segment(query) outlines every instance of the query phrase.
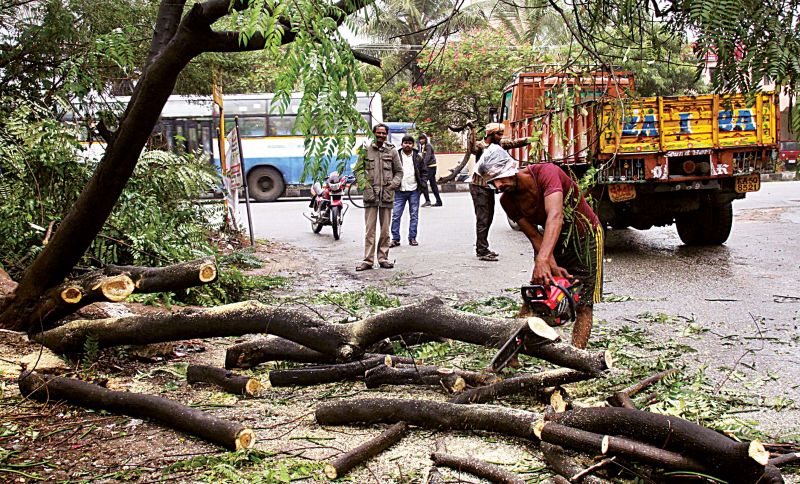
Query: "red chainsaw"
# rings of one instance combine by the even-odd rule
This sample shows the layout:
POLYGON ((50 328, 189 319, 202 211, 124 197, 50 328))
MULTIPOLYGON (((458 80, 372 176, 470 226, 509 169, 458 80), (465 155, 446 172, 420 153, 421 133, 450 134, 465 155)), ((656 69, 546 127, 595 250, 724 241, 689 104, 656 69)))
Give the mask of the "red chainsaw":
MULTIPOLYGON (((563 277, 553 277, 553 283, 547 286, 539 285, 522 285, 521 290, 522 300, 529 307, 533 314, 540 317, 550 326, 559 326, 576 320, 576 309, 580 299, 579 293, 580 283, 571 281, 563 277)), ((491 362, 490 367, 491 371, 499 372, 509 363, 524 346, 525 336, 531 332, 526 322, 511 337, 500 349, 491 362)))

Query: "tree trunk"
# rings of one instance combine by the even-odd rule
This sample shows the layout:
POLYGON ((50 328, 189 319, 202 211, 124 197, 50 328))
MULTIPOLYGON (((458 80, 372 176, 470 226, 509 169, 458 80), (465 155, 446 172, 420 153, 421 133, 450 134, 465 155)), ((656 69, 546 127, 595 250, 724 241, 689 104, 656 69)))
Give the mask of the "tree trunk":
POLYGON ((691 457, 696 459, 713 470, 716 475, 739 482, 755 482, 763 476, 769 455, 760 442, 737 442, 715 431, 676 417, 623 408, 609 407, 605 408, 583 408, 544 417, 548 420, 567 426, 599 434, 624 436, 691 457))
POLYGON ((408 426, 405 422, 398 422, 385 431, 361 445, 338 457, 326 465, 324 469, 325 475, 330 479, 336 479, 342 477, 353 468, 365 462, 398 442, 407 434, 408 426))
POLYGON ((320 425, 346 425, 356 423, 372 424, 379 423, 396 423, 402 421, 425 428, 459 430, 481 430, 539 441, 533 431, 533 426, 537 418, 535 413, 501 407, 478 405, 462 405, 421 400, 387 399, 361 399, 331 402, 318 405, 315 413, 317 421, 320 425))
POLYGON ((674 369, 663 371, 642 380, 617 392, 606 400, 611 406, 628 408, 633 409, 637 408, 630 398, 639 393, 651 385, 670 375, 677 373, 678 370, 674 369))
POLYGON ((441 368, 433 366, 420 366, 401 368, 394 368, 385 365, 372 368, 365 376, 366 388, 375 388, 382 385, 424 385, 442 387, 449 392, 461 392, 468 386, 480 386, 499 381, 499 376, 455 369, 441 368))
POLYGON ((469 403, 487 403, 499 397, 521 393, 526 394, 531 394, 548 387, 592 379, 592 375, 574 370, 564 369, 556 369, 529 375, 525 375, 511 378, 486 386, 475 388, 465 392, 451 400, 454 403, 462 404, 469 403))
POLYGON ((255 396, 262 390, 262 385, 257 379, 244 376, 236 375, 229 371, 224 369, 205 365, 191 365, 187 368, 186 381, 191 385, 198 383, 208 383, 213 384, 232 394, 248 396, 255 396))
POLYGON ((139 418, 152 419, 167 427, 195 436, 230 450, 253 447, 255 437, 253 431, 237 423, 221 419, 196 409, 190 408, 168 399, 151 395, 110 390, 78 380, 27 373, 21 376, 18 382, 21 394, 25 397, 45 402, 64 400, 73 405, 116 413, 139 418))
MULTIPOLYGON (((498 346, 506 341, 519 328, 519 321, 490 318, 458 311, 444 305, 441 300, 436 298, 388 310, 354 323, 332 324, 316 319, 305 312, 280 307, 275 308, 253 301, 231 304, 210 309, 183 311, 169 314, 147 315, 90 321, 78 321, 35 335, 34 339, 58 353, 80 352, 87 335, 93 335, 101 347, 129 344, 146 344, 196 338, 235 336, 251 333, 270 333, 292 341, 324 354, 336 357, 338 361, 350 361, 359 358, 367 347, 385 338, 411 332, 422 332, 478 345, 498 346)), ((560 342, 546 341, 546 344, 526 344, 522 352, 560 365, 595 374, 599 373, 610 367, 610 359, 603 353, 593 354, 560 342)))
POLYGON ((505 484, 524 484, 526 481, 519 476, 508 471, 499 466, 473 458, 457 456, 441 452, 435 452, 431 454, 431 458, 437 466, 442 466, 451 468, 459 472, 466 472, 494 483, 505 484))

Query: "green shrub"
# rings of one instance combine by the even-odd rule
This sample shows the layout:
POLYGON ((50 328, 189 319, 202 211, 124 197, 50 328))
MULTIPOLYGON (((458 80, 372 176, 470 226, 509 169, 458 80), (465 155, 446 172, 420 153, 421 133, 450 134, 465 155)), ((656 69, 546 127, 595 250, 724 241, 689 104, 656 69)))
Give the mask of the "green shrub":
MULTIPOLYGON (((96 163, 82 158, 76 130, 59 121, 46 109, 24 101, 0 99, 0 192, 3 202, 0 206, 0 265, 13 275, 21 273, 42 249, 46 231, 50 225, 55 230, 74 203, 96 167, 96 163)), ((81 266, 101 266, 109 264, 129 264, 161 266, 214 253, 207 232, 222 220, 220 205, 201 205, 194 201, 202 194, 210 191, 217 183, 217 176, 206 159, 189 154, 181 156, 161 151, 148 151, 143 153, 132 177, 102 230, 85 255, 81 266)))

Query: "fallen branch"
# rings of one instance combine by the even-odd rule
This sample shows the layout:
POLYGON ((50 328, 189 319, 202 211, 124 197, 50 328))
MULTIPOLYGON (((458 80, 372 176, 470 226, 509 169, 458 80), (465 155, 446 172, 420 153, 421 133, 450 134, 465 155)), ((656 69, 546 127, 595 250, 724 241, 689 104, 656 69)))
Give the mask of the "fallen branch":
MULTIPOLYGON (((226 349, 225 367, 229 369, 236 368, 250 368, 262 363, 274 361, 288 361, 300 363, 329 364, 336 363, 336 357, 315 351, 292 341, 276 336, 268 336, 231 346, 226 349)), ((393 357, 393 362, 407 364, 415 364, 415 359, 408 357, 393 357)), ((364 359, 380 355, 367 353, 362 357, 364 359)))
POLYGON ((466 472, 495 483, 506 484, 524 484, 526 481, 519 476, 508 471, 498 466, 478 459, 466 457, 462 457, 440 452, 432 452, 431 458, 437 466, 442 466, 451 468, 460 472, 466 472))
POLYGON ((770 459, 769 458, 768 465, 771 466, 779 467, 784 465, 793 464, 800 461, 800 452, 784 454, 770 459))
POLYGON ((586 452, 593 456, 598 454, 623 457, 640 462, 662 468, 688 471, 709 474, 708 468, 695 459, 670 451, 621 437, 602 435, 550 422, 540 422, 536 427, 538 434, 542 441, 557 445, 561 447, 586 452))
POLYGON ((759 441, 737 442, 715 431, 680 418, 636 410, 612 407, 600 408, 582 408, 558 414, 545 416, 546 420, 555 422, 570 427, 600 434, 624 436, 690 457, 694 458, 712 470, 714 475, 739 482, 756 482, 764 475, 769 453, 759 441))
POLYGON ((611 406, 635 409, 637 408, 630 398, 657 382, 670 375, 677 373, 678 369, 671 369, 669 370, 663 371, 642 380, 619 391, 607 399, 607 401, 611 406))
POLYGON ((500 380, 496 375, 454 369, 440 368, 433 366, 421 366, 402 368, 394 368, 384 365, 374 367, 365 374, 365 383, 367 388, 375 388, 382 385, 420 385, 439 386, 444 388, 449 392, 461 392, 468 386, 472 387, 485 385, 500 380))
POLYGON ((254 431, 237 423, 227 421, 193 408, 187 407, 169 399, 151 395, 109 390, 105 388, 78 380, 40 375, 36 373, 26 373, 18 381, 21 394, 27 398, 33 398, 42 402, 64 400, 73 405, 127 415, 132 417, 152 419, 167 427, 198 437, 231 450, 253 447, 255 438, 254 431))
POLYGON ((539 441, 532 429, 538 416, 530 412, 502 407, 483 405, 463 405, 420 400, 394 399, 363 399, 359 400, 348 400, 325 403, 318 406, 315 413, 317 422, 321 425, 347 425, 357 423, 371 424, 380 423, 395 423, 404 421, 412 425, 433 429, 470 430, 481 430, 539 441))
POLYGON ((565 450, 560 446, 545 442, 540 443, 545 462, 549 468, 563 478, 567 482, 574 482, 588 484, 603 484, 609 481, 590 475, 584 474, 584 468, 576 463, 573 458, 569 456, 565 450), (574 481, 572 480, 573 476, 580 476, 574 481))
POLYGON ((102 301, 117 302, 123 301, 134 292, 143 293, 162 292, 183 289, 213 282, 218 277, 214 258, 205 258, 159 268, 128 266, 108 266, 101 270, 94 271, 49 289, 42 297, 32 317, 38 328, 49 328, 56 322, 81 308, 93 303, 102 301))
POLYGON ((215 258, 203 258, 163 267, 116 266, 111 264, 104 269, 106 275, 127 275, 135 283, 135 292, 146 293, 174 291, 211 283, 217 279, 218 273, 215 258))
POLYGON ((398 422, 377 436, 352 450, 338 457, 326 465, 324 469, 325 475, 330 479, 336 479, 342 477, 353 468, 365 462, 398 442, 407 434, 408 426, 405 422, 398 422))
POLYGON ((204 383, 214 384, 229 393, 248 396, 255 396, 261 391, 262 386, 258 379, 236 375, 229 371, 224 369, 211 366, 201 365, 190 365, 187 369, 186 379, 189 384, 204 383))
POLYGON ((284 370, 271 370, 268 375, 268 386, 279 387, 297 385, 312 385, 359 379, 363 379, 367 371, 375 367, 385 367, 393 363, 391 355, 377 355, 372 357, 348 363, 292 369, 284 370))
POLYGON ((43 295, 32 317, 38 322, 37 327, 50 327, 55 322, 87 305, 101 301, 118 302, 125 299, 134 292, 135 286, 132 280, 126 275, 109 276, 98 270, 50 289, 43 295))
POLYGON ((486 403, 500 397, 515 394, 531 394, 544 388, 591 379, 592 375, 574 370, 564 369, 556 369, 533 374, 510 378, 490 385, 476 388, 466 391, 450 401, 461 404, 468 403, 486 403))
MULTIPOLYGON (((242 302, 203 310, 193 309, 174 313, 142 315, 89 321, 79 320, 45 332, 33 335, 33 339, 58 353, 80 352, 87 337, 92 334, 101 348, 118 345, 145 344, 191 339, 241 335, 255 333, 270 333, 295 342, 341 361, 357 360, 371 344, 391 336, 412 332, 422 332, 478 345, 499 346, 518 330, 518 321, 497 319, 458 311, 444 305, 441 300, 435 298, 414 304, 388 310, 354 323, 332 324, 319 320, 300 310, 268 306, 255 301, 242 302)), ((567 367, 597 375, 611 366, 610 356, 601 352, 593 354, 558 341, 528 341, 521 352, 567 367)))

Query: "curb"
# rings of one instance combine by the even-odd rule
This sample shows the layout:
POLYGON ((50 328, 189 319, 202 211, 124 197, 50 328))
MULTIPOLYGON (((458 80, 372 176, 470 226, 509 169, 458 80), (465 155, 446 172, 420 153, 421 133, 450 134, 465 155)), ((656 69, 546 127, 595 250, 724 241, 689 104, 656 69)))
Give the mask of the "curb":
MULTIPOLYGON (((280 198, 311 198, 311 193, 309 185, 290 185, 286 187, 284 194, 280 198)), ((458 183, 450 183, 439 185, 439 191, 442 193, 465 192, 469 192, 469 184, 465 182, 460 182, 458 183)))
POLYGON ((783 171, 783 172, 763 174, 761 176, 761 182, 784 181, 792 181, 798 179, 797 172, 793 171, 783 171))

